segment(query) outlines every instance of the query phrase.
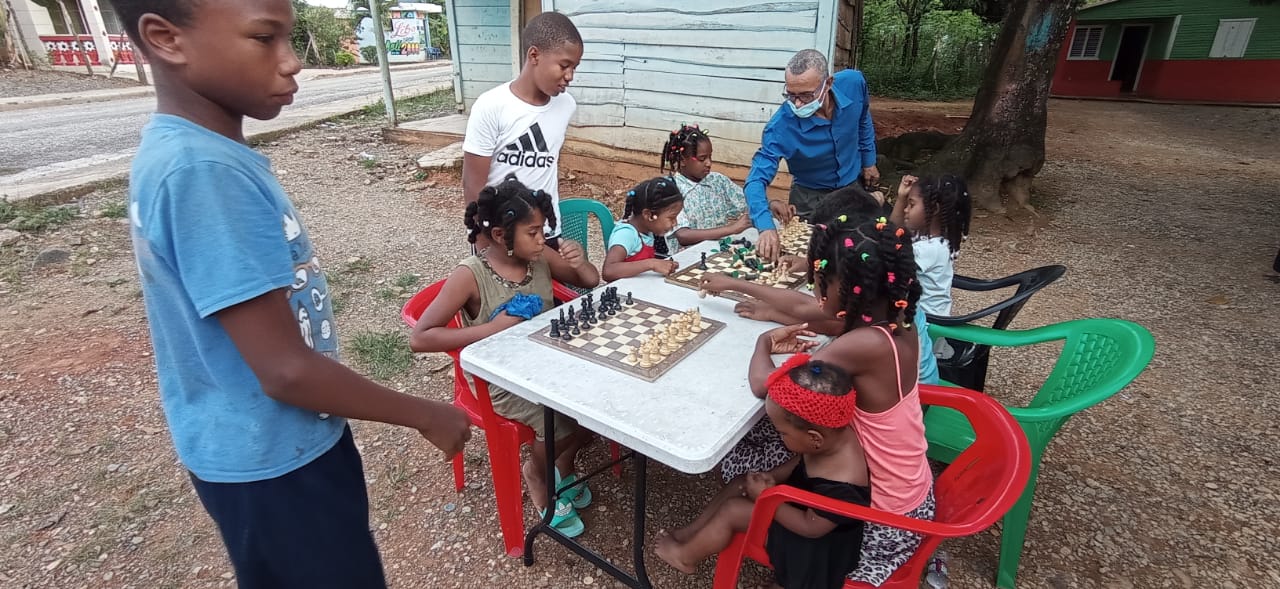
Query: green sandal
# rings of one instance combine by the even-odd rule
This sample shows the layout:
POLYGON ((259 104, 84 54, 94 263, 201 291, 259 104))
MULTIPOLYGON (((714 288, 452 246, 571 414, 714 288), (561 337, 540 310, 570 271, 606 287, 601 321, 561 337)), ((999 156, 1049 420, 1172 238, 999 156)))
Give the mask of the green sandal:
MULTIPOLYGON (((582 534, 585 530, 585 525, 579 517, 570 501, 562 499, 556 503, 556 509, 551 522, 551 526, 567 537, 574 538, 582 534)), ((545 517, 546 509, 539 511, 539 517, 545 517)))
POLYGON ((580 485, 572 486, 577 480, 577 473, 572 473, 565 477, 561 478, 558 469, 556 470, 557 482, 557 489, 564 489, 560 494, 560 498, 570 501, 575 509, 581 510, 586 508, 591 504, 593 497, 591 490, 587 487, 586 482, 580 485))

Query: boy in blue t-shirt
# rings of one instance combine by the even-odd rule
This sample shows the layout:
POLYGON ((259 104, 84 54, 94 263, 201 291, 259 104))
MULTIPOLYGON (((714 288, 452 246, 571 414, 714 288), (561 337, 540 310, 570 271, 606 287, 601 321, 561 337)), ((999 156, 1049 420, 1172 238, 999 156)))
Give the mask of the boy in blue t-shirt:
POLYGON ((300 219, 272 173, 268 159, 244 144, 242 118, 271 119, 292 101, 300 64, 289 42, 294 19, 290 0, 111 0, 133 42, 147 54, 156 81, 158 110, 144 130, 130 180, 131 229, 156 357, 162 405, 179 455, 205 508, 217 524, 242 588, 384 587, 385 582, 378 552, 368 527, 368 502, 361 460, 345 418, 372 420, 415 428, 450 458, 462 449, 469 436, 468 417, 450 405, 392 391, 363 378, 339 363, 336 331, 326 278, 300 219))

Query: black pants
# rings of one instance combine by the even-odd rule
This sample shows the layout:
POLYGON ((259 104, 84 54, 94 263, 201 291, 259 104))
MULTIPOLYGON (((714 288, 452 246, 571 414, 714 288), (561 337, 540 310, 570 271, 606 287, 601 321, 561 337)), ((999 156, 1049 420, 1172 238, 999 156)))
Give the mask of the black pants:
POLYGON ((246 483, 212 483, 190 476, 200 500, 219 528, 241 589, 310 589, 385 588, 386 584, 378 550, 368 526, 368 500, 361 458, 348 428, 334 447, 307 465, 277 478, 246 483))
POLYGON ((844 187, 829 190, 808 188, 798 185, 793 181, 789 194, 789 204, 795 207, 797 216, 814 223, 813 214, 822 199, 833 192, 855 186, 862 187, 864 183, 860 175, 853 183, 844 187))

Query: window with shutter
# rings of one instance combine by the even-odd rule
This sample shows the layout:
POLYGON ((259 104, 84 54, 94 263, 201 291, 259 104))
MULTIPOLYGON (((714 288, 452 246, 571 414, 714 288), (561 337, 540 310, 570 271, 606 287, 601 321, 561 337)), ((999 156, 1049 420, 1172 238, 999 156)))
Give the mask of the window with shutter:
POLYGON ((1068 55, 1068 59, 1097 59, 1099 54, 1105 28, 1104 26, 1084 26, 1075 28, 1068 55))
POLYGON ((1209 54, 1209 58, 1240 58, 1244 57, 1256 19, 1222 19, 1209 54))

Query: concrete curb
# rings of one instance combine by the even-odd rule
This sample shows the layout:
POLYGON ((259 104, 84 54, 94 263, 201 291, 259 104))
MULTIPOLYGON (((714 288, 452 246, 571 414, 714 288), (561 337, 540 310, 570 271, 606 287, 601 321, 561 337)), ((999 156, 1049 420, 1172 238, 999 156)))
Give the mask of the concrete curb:
POLYGON ((145 97, 154 95, 154 88, 150 86, 142 86, 135 88, 101 90, 73 93, 48 94, 0 99, 0 112, 13 111, 56 106, 103 102, 124 99, 145 97))
MULTIPOLYGON (((0 177, 0 201, 19 202, 34 199, 46 199, 52 202, 79 197, 92 191, 98 184, 127 178, 135 149, 119 152, 102 154, 25 171, 8 177, 0 177)), ((354 98, 280 117, 273 122, 264 122, 257 130, 246 132, 246 140, 251 144, 275 139, 285 134, 313 127, 323 122, 359 112, 371 104, 377 103, 381 98, 354 98)), ((451 80, 439 83, 410 86, 397 90, 397 98, 412 97, 450 88, 451 80)))
MULTIPOLYGON (((61 93, 14 97, 0 99, 0 112, 14 111, 55 106, 92 103, 151 96, 155 94, 154 86, 140 86, 135 88, 97 90, 73 93, 61 93)), ((308 76, 304 80, 310 80, 346 77, 377 71, 366 68, 343 70, 324 70, 308 76)), ((442 59, 422 64, 402 64, 390 66, 392 71, 425 70, 451 66, 451 61, 442 59)))

